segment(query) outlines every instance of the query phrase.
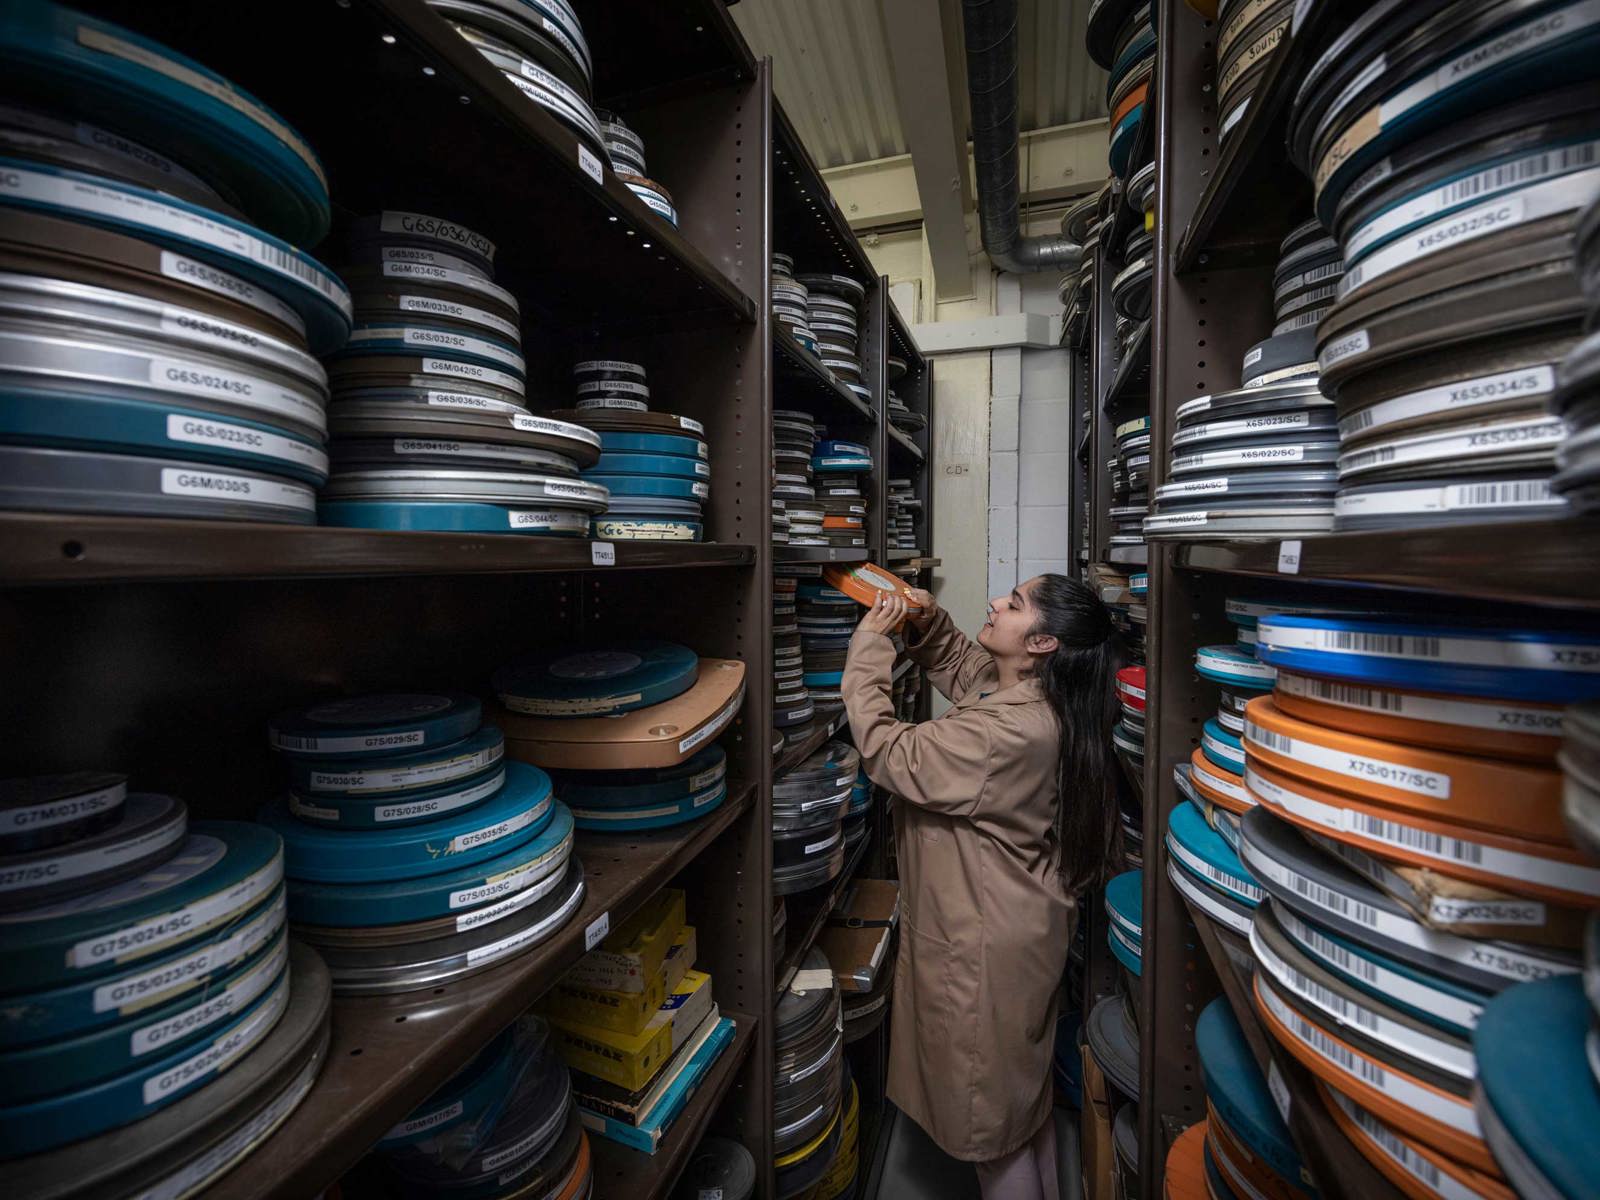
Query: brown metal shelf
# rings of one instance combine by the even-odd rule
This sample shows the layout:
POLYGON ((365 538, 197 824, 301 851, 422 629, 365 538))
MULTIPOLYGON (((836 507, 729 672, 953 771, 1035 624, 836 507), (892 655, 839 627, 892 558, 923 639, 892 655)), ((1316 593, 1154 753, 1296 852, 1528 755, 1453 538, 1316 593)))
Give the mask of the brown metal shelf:
MULTIPOLYGON (((759 281, 742 285, 703 249, 701 234, 723 214, 697 211, 687 167, 661 173, 680 205, 680 228, 653 214, 603 162, 597 182, 583 166, 576 133, 521 93, 423 0, 285 0, 241 38, 235 8, 190 0, 156 6, 125 0, 91 0, 87 7, 188 53, 266 100, 319 151, 341 210, 358 214, 392 208, 446 214, 497 242, 496 280, 519 295, 529 327, 568 328, 632 321, 680 322, 695 314, 753 323, 759 281), (536 218, 530 219, 529 197, 537 197, 536 218)), ((706 0, 662 7, 653 24, 677 23, 668 45, 695 39, 694 23, 705 24, 706 0)), ((695 57, 721 78, 735 79, 742 71, 724 37, 707 31, 707 53, 695 57)))
POLYGON ((774 545, 772 549, 772 560, 777 563, 807 562, 830 563, 867 561, 870 555, 864 547, 831 547, 774 545))
POLYGON ((892 345, 892 353, 897 357, 905 359, 907 363, 907 376, 913 376, 925 369, 927 364, 924 356, 916 344, 902 316, 885 286, 886 305, 888 320, 888 330, 892 345))
POLYGON ((874 424, 877 419, 872 407, 831 375, 818 359, 803 348, 783 323, 774 319, 770 321, 778 371, 774 381, 775 389, 775 408, 789 407, 792 402, 804 406, 806 401, 820 405, 820 415, 841 419, 850 423, 874 424))
POLYGON ((1600 561, 1600 518, 1591 516, 1554 520, 1476 524, 1441 528, 1337 534, 1301 539, 1298 571, 1287 575, 1279 568, 1282 540, 1256 541, 1188 542, 1177 545, 1175 565, 1192 570, 1304 583, 1390 588, 1491 600, 1594 610, 1600 607, 1600 594, 1584 565, 1600 561))
POLYGON ((1242 964, 1252 959, 1248 943, 1190 904, 1188 912, 1263 1076, 1274 1070, 1286 1087, 1289 1098, 1288 1124, 1307 1168, 1315 1178, 1318 1194, 1326 1200, 1400 1200, 1400 1193, 1338 1128, 1319 1094, 1311 1073, 1288 1053, 1264 1027, 1254 1006, 1251 974, 1242 964))
POLYGON ((346 998, 334 1003, 332 1043, 320 1075, 307 1097, 265 1143, 207 1193, 208 1200, 299 1200, 319 1193, 343 1174, 384 1134, 529 1005, 585 952, 586 931, 605 914, 613 927, 621 923, 751 809, 756 787, 748 784, 702 821, 650 835, 579 835, 577 853, 584 865, 587 893, 580 912, 547 941, 527 953, 458 984, 394 997, 346 998))
POLYGON ((1116 366, 1114 374, 1104 396, 1102 407, 1107 414, 1112 413, 1124 400, 1139 399, 1148 400, 1151 370, 1150 333, 1151 321, 1145 320, 1116 366))
POLYGON ((590 1133, 590 1144, 593 1157, 593 1195, 600 1197, 625 1197, 629 1200, 660 1200, 670 1194, 719 1105, 736 1082, 755 1045, 758 1017, 725 1010, 720 1015, 735 1020, 735 1039, 725 1048, 663 1139, 653 1156, 590 1133))
MULTIPOLYGON (((864 859, 872 840, 869 832, 846 857, 839 875, 822 889, 815 889, 811 892, 795 893, 786 898, 786 902, 799 901, 793 907, 815 904, 816 908, 804 907, 807 917, 798 937, 789 937, 784 955, 777 969, 776 995, 781 996, 788 987, 806 954, 810 950, 826 924, 827 918, 842 897, 864 859)), ((795 928, 791 916, 790 931, 795 928)))
POLYGON ((742 567, 756 562, 756 550, 747 544, 612 542, 615 565, 598 565, 591 540, 488 534, 418 533, 182 519, 11 513, 0 515, 0 576, 8 585, 94 583, 140 580, 281 579, 742 567))
POLYGON ((922 449, 905 433, 891 424, 886 424, 886 430, 891 449, 901 452, 909 456, 919 465, 925 461, 925 455, 922 449))
POLYGON ((772 250, 793 256, 797 273, 828 271, 854 277, 871 290, 879 277, 780 103, 775 98, 772 105, 772 250))

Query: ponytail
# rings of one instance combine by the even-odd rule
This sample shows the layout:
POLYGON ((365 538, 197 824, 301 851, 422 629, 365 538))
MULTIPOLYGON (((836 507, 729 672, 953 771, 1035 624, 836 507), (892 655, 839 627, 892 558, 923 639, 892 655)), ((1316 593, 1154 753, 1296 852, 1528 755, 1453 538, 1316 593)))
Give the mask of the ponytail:
POLYGON ((1057 573, 1038 575, 1028 597, 1040 616, 1032 633, 1056 637, 1057 648, 1036 660, 1036 676, 1060 727, 1056 832, 1060 847, 1062 879, 1069 891, 1080 891, 1097 883, 1110 872, 1119 831, 1116 797, 1117 768, 1111 748, 1112 729, 1118 715, 1114 678, 1124 659, 1124 650, 1107 608, 1088 586, 1057 573))

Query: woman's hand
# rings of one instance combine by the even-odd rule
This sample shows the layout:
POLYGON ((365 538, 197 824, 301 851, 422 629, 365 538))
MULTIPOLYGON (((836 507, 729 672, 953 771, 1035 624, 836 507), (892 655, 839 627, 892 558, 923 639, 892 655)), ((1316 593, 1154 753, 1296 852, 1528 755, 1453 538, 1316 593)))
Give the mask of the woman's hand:
POLYGON ((907 619, 919 632, 925 632, 932 624, 939 611, 939 605, 931 592, 921 589, 907 588, 905 594, 910 605, 915 605, 921 612, 908 612, 907 619))
POLYGON ((858 623, 857 629, 887 636, 906 619, 909 607, 906 599, 899 595, 885 592, 880 594, 876 603, 858 623))

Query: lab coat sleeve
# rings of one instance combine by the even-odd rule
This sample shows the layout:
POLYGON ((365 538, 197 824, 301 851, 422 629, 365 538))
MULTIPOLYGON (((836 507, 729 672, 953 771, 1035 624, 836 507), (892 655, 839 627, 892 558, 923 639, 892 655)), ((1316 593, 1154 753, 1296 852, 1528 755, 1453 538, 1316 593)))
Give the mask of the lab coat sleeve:
POLYGON ((926 670, 929 681, 952 702, 957 702, 993 664, 992 656, 959 630, 946 610, 940 609, 926 632, 914 643, 910 640, 916 636, 915 627, 908 623, 905 627, 908 656, 926 670))
POLYGON ((991 715, 975 708, 951 713, 940 719, 918 724, 898 721, 894 715, 892 692, 893 644, 883 635, 859 631, 852 638, 841 688, 854 740, 869 778, 912 804, 949 815, 970 815, 981 805, 989 774, 991 751, 991 715))

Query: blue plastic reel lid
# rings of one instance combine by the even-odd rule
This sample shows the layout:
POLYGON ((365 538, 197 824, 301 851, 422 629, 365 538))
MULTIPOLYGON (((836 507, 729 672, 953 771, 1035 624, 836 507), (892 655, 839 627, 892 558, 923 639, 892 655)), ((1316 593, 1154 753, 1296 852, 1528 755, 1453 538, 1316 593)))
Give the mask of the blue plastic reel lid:
POLYGON ((83 396, 29 389, 0 389, 0 440, 25 444, 163 456, 242 467, 290 477, 319 487, 328 476, 328 456, 323 448, 303 433, 235 415, 221 415, 176 404, 153 403, 110 396, 83 396))
POLYGON ((504 739, 499 728, 486 725, 461 741, 370 761, 323 760, 296 757, 286 760, 291 791, 307 797, 347 796, 369 798, 397 796, 428 791, 453 782, 477 777, 502 762, 504 755, 504 739))
POLYGON ((286 897, 280 885, 259 906, 171 953, 128 965, 118 972, 45 990, 7 997, 0 1005, 0 1049, 9 1049, 53 1039, 67 1039, 122 1021, 148 1009, 187 997, 262 949, 286 926, 286 897))
POLYGON ((806 672, 803 676, 803 683, 808 687, 838 687, 842 682, 843 671, 823 671, 819 672, 806 672))
POLYGON ((1568 703, 1600 697, 1600 634, 1559 630, 1509 630, 1490 626, 1404 623, 1340 617, 1274 616, 1260 620, 1258 654, 1264 662, 1312 674, 1440 693, 1568 703))
POLYGON ((1243 774, 1245 755, 1241 738, 1223 727, 1215 717, 1205 721, 1202 733, 1202 751, 1206 758, 1221 768, 1235 774, 1243 774))
POLYGON ((257 818, 284 838, 286 868, 292 896, 301 880, 329 883, 362 883, 399 880, 459 869, 510 852, 538 835, 553 818, 554 808, 549 777, 539 768, 517 761, 504 766, 505 785, 481 803, 437 818, 390 827, 346 829, 308 823, 291 814, 287 800, 280 798, 265 805, 257 818))
POLYGON ((201 63, 130 30, 54 3, 7 5, 6 21, 0 25, 0 54, 7 62, 8 84, 15 94, 40 98, 53 112, 66 110, 83 119, 98 120, 114 112, 117 131, 160 151, 170 147, 187 163, 195 164, 214 189, 266 228, 298 245, 313 246, 327 234, 330 218, 327 178, 316 152, 303 137, 261 101, 201 63))
POLYGON ((1112 919, 1121 926, 1130 937, 1137 939, 1142 938, 1142 870, 1134 870, 1122 873, 1112 878, 1107 884, 1105 890, 1105 900, 1112 919))
POLYGON ((679 435, 602 431, 599 436, 602 453, 620 452, 656 454, 695 458, 704 460, 708 458, 708 444, 702 439, 679 435))
POLYGON ((637 807, 681 798, 704 790, 725 779, 727 770, 726 753, 720 745, 714 742, 674 767, 626 771, 556 771, 551 773, 557 796, 574 808, 637 807))
POLYGON ((522 892, 563 867, 570 853, 574 818, 564 804, 553 802, 554 814, 537 836, 494 857, 472 864, 414 878, 364 883, 295 882, 289 893, 289 916, 293 923, 330 928, 352 928, 411 923, 458 915, 522 892))
POLYGON ((170 1053, 216 1030, 228 1016, 242 1012, 267 992, 283 972, 288 957, 288 938, 281 928, 261 954, 218 974, 205 986, 158 1006, 142 1009, 127 1020, 18 1049, 0 1050, 0 1106, 28 1103, 51 1094, 88 1088, 141 1065, 155 1055, 170 1053))
POLYGON ((0 203, 19 206, 71 221, 85 222, 145 240, 205 261, 260 287, 294 311, 306 327, 308 346, 314 354, 327 355, 343 345, 351 329, 353 307, 349 291, 334 273, 302 251, 266 232, 225 215, 154 191, 76 171, 64 170, 9 157, 0 157, 0 166, 14 185, 0 195, 0 203))
POLYGON ((519 1059, 512 1029, 507 1028, 425 1101, 383 1135, 378 1144, 379 1150, 393 1150, 436 1137, 457 1126, 476 1120, 486 1107, 500 1099, 509 1091, 519 1059))
POLYGON ((706 480, 710 478, 711 470, 708 461, 695 457, 604 450, 593 467, 585 471, 585 475, 647 475, 706 480))
POLYGON ((814 456, 822 457, 837 456, 870 458, 871 450, 867 445, 854 441, 835 439, 827 439, 816 442, 814 448, 814 456))
POLYGON ((634 832, 674 826, 698 819, 719 807, 728 793, 725 779, 699 792, 679 798, 633 807, 600 806, 596 807, 574 807, 573 811, 576 827, 581 830, 596 832, 634 832))
POLYGON ((1142 976, 1142 956, 1140 950, 1140 943, 1129 937, 1116 925, 1108 927, 1108 944, 1113 956, 1132 974, 1136 977, 1142 976))
POLYGON ((318 506, 318 523, 327 526, 418 532, 462 532, 549 536, 586 537, 591 526, 588 513, 572 509, 543 508, 536 505, 513 505, 466 502, 392 501, 321 501, 318 506))
POLYGON ((1196 670, 1202 676, 1237 690, 1267 691, 1271 689, 1276 675, 1275 668, 1239 650, 1236 646, 1215 645, 1200 647, 1196 652, 1196 670))
POLYGON ((281 753, 318 758, 387 758, 461 741, 479 728, 482 704, 474 697, 457 693, 384 693, 325 701, 280 714, 269 722, 269 744, 281 753))
POLYGON ((1593 1016, 1577 977, 1566 977, 1518 985, 1498 995, 1484 1010, 1473 1040, 1477 1058, 1477 1108, 1487 1141, 1510 1182, 1522 1195, 1561 1196, 1568 1200, 1588 1200, 1594 1196, 1597 1162, 1596 1132, 1600 1130, 1600 1088, 1587 1066, 1583 1046, 1593 1016))
POLYGON ((282 839, 265 828, 250 822, 190 822, 188 836, 175 855, 144 874, 111 887, 38 908, 0 916, 0 993, 34 992, 99 977, 199 941, 216 929, 227 925, 255 907, 278 887, 283 878, 282 839))
POLYGON ((680 478, 658 475, 622 474, 587 470, 582 476, 586 482, 606 487, 612 494, 621 497, 659 497, 703 501, 709 496, 710 486, 704 478, 680 478))
POLYGON ((1304 1180, 1303 1163, 1226 997, 1217 997, 1202 1012, 1196 1024, 1195 1039, 1207 1096, 1219 1115, 1244 1148, 1264 1161, 1272 1170, 1297 1189, 1315 1195, 1304 1180))
POLYGON ((673 642, 641 640, 577 651, 555 651, 496 671, 491 684, 504 706, 512 712, 543 717, 615 715, 665 702, 689 690, 697 679, 699 658, 692 650, 673 642))
POLYGON ((1197 880, 1247 906, 1258 905, 1264 894, 1259 885, 1226 842, 1207 822, 1201 810, 1190 802, 1175 806, 1169 819, 1167 844, 1179 865, 1197 880))
POLYGON ((156 1112, 214 1079, 267 1038, 288 1004, 291 972, 285 967, 268 990, 237 1015, 213 1030, 200 1048, 190 1044, 156 1054, 135 1068, 81 1090, 0 1108, 0 1156, 8 1158, 39 1152, 128 1124, 156 1112))
POLYGON ((872 460, 868 457, 849 455, 814 455, 811 461, 813 472, 819 474, 836 474, 868 472, 872 469, 872 460))

